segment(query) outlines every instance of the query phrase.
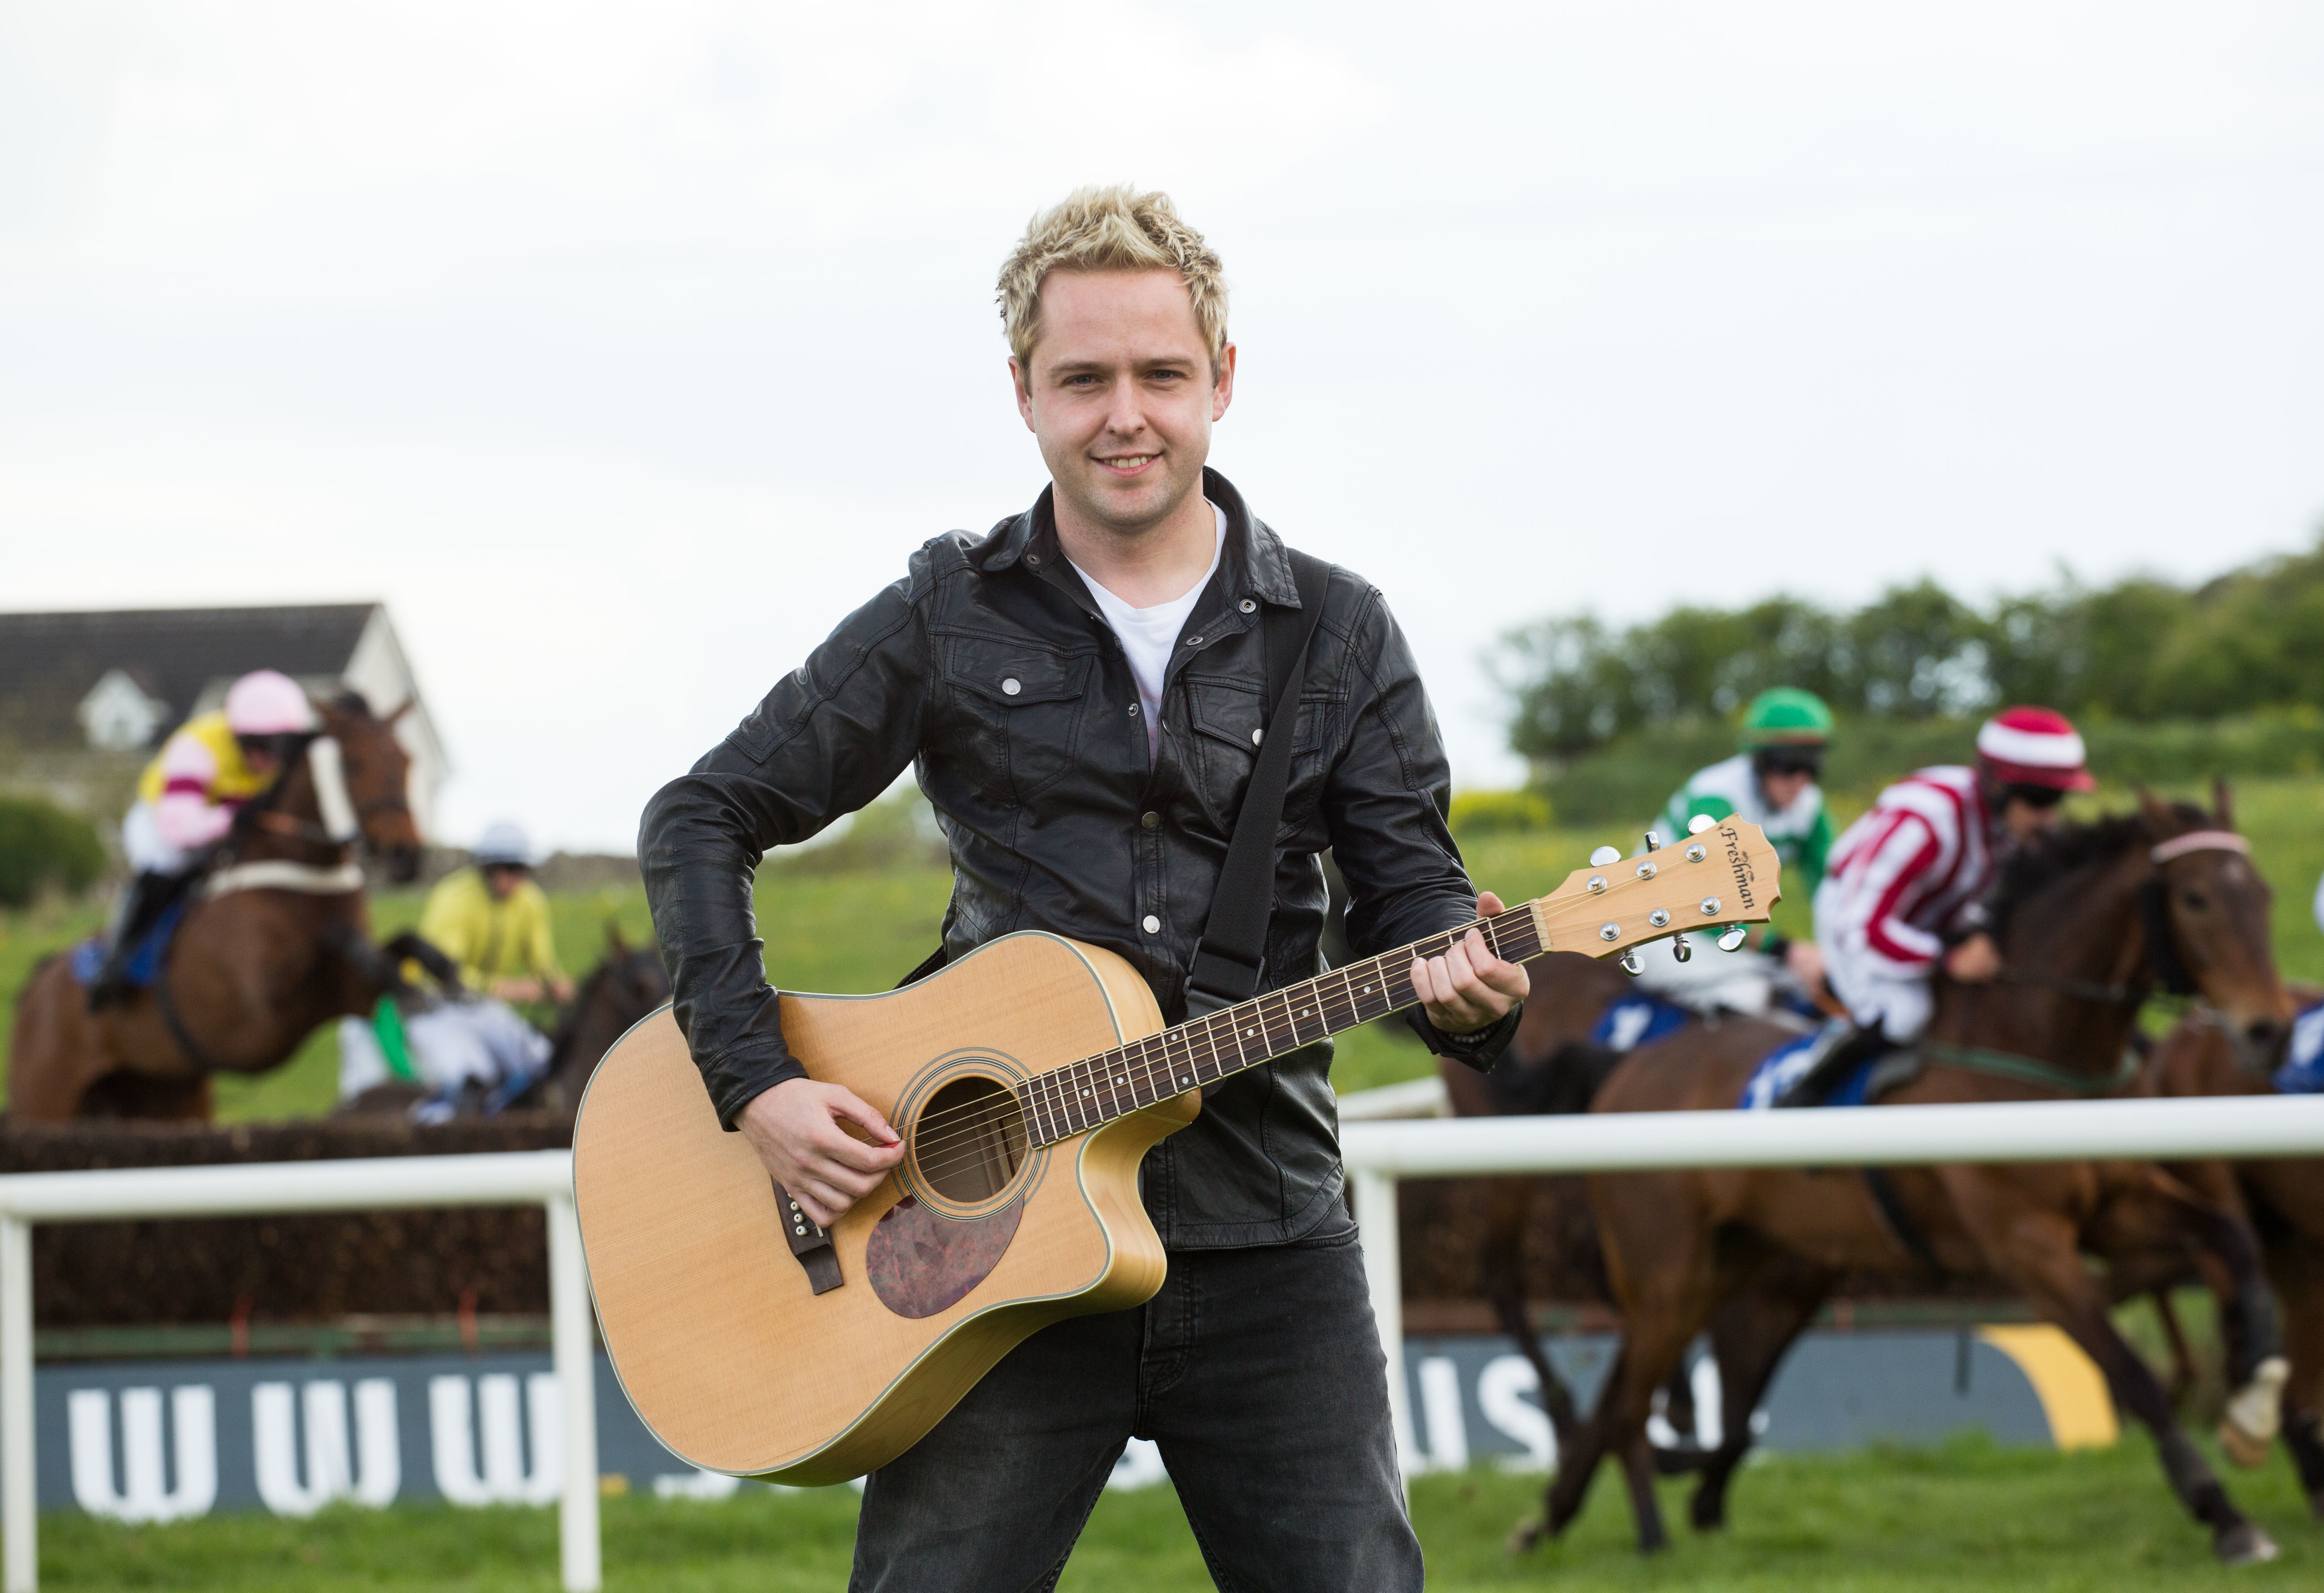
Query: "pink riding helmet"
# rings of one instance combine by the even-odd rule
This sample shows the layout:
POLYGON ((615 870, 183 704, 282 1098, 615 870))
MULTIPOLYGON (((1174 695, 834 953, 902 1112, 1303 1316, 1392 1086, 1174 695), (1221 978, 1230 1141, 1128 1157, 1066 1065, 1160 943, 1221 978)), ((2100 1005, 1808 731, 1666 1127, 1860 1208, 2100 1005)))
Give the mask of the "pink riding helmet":
POLYGON ((314 711, 303 689, 283 673, 271 669, 261 669, 243 676, 228 689, 224 706, 228 727, 237 735, 257 736, 309 732, 315 728, 314 711))

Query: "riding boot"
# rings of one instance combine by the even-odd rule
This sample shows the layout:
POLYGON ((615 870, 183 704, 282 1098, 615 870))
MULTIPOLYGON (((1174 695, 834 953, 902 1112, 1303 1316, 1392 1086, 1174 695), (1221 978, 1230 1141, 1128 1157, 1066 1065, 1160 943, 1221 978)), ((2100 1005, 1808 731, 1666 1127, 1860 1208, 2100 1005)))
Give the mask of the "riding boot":
POLYGON ((1881 1029, 1857 1027, 1830 1045, 1810 1068, 1794 1082, 1773 1104, 1778 1108, 1802 1108, 1820 1105, 1845 1082, 1858 1064, 1895 1047, 1881 1029))
POLYGON ((182 877, 141 870, 125 886, 114 919, 104 961, 86 993, 87 1008, 94 1013, 125 999, 129 993, 127 970, 142 941, 181 893, 186 882, 182 877))

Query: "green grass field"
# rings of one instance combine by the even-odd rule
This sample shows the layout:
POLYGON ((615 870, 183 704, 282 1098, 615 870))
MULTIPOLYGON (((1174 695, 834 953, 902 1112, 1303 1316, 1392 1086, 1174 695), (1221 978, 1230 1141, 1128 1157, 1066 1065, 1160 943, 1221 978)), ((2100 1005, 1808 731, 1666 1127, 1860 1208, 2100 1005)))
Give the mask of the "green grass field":
MULTIPOLYGON (((1418 1478, 1412 1506, 1435 1589, 1521 1588, 1783 1589, 2089 1589, 2125 1593, 2196 1587, 2314 1587, 2324 1573, 2324 1527, 2310 1518, 2283 1465, 2230 1480, 2238 1501, 2284 1548, 2276 1564, 2227 1572, 2209 1558, 2207 1536, 2172 1505, 2148 1445, 2135 1438, 2107 1450, 2064 1455, 1964 1441, 1929 1450, 1876 1451, 1840 1458, 1769 1458, 1737 1481, 1729 1532, 1702 1538, 1684 1529, 1685 1485, 1665 1484, 1662 1498, 1676 1546, 1651 1561, 1637 1557, 1622 1491, 1603 1476, 1584 1516, 1566 1540, 1519 1558, 1501 1548, 1510 1526, 1539 1508, 1541 1479, 1482 1471, 1418 1478)), ((302 1524, 252 1513, 153 1528, 124 1528, 71 1515, 44 1520, 41 1574, 49 1588, 294 1589, 327 1593, 377 1588, 549 1591, 557 1586, 554 1513, 414 1506, 372 1513, 343 1508, 302 1524)), ((606 1588, 670 1593, 798 1593, 844 1587, 857 1499, 844 1487, 793 1494, 748 1493, 717 1505, 611 1497, 604 1513, 606 1588)), ((1212 1586, 1174 1493, 1165 1487, 1103 1498, 1064 1575, 1064 1589, 1192 1590, 1212 1586)))

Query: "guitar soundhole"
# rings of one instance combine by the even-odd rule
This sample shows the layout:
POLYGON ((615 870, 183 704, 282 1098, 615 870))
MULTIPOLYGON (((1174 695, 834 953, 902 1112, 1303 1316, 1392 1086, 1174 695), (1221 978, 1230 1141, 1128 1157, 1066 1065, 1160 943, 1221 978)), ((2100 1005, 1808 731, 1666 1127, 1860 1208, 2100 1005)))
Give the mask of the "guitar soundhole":
POLYGON ((964 1205, 975 1205, 997 1196, 1008 1187, 1028 1154, 1025 1125, 1016 1096, 998 1081, 981 1075, 967 1075, 939 1087, 919 1114, 914 1131, 914 1159, 921 1179, 940 1198, 964 1205))

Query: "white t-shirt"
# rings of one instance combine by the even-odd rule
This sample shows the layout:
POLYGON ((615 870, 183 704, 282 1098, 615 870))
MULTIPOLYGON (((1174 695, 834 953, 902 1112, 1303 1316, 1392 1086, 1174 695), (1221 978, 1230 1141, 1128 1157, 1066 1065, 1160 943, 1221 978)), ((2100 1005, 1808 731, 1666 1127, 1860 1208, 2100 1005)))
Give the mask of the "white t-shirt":
POLYGON ((1222 553, 1228 522, 1222 510, 1212 504, 1217 526, 1213 558, 1203 576, 1179 597, 1145 609, 1130 606, 1075 563, 1099 608, 1121 643, 1137 686, 1151 759, 1158 753, 1160 701, 1167 664, 1187 617, 1215 573, 1222 553))

